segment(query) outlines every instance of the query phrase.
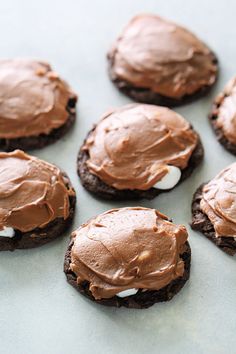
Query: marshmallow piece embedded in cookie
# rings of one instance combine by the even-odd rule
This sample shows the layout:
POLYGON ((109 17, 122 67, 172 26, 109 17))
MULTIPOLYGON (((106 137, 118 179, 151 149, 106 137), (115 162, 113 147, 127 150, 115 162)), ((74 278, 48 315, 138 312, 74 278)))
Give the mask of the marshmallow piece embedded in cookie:
POLYGON ((134 295, 138 292, 138 289, 132 288, 133 289, 129 289, 119 292, 121 293, 116 294, 118 295, 116 296, 123 297, 121 298, 129 296, 134 295))
POLYGON ((3 230, 0 230, 0 237, 7 237, 11 238, 14 237, 15 233, 14 229, 10 227, 4 227, 3 230))
POLYGON ((178 167, 174 166, 168 166, 168 173, 159 181, 153 186, 155 188, 162 189, 164 190, 173 188, 179 181, 181 176, 181 171, 178 167))

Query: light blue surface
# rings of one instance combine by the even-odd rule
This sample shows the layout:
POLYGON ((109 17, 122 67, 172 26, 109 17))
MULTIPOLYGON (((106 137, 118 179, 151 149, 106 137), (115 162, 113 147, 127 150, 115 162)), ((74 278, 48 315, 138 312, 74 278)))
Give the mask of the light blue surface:
MULTIPOLYGON (((5 354, 133 354, 163 354, 220 354, 236 352, 236 260, 224 254, 206 239, 195 233, 188 226, 193 254, 191 280, 170 303, 158 304, 147 310, 108 309, 94 304, 86 300, 67 284, 62 270, 64 254, 68 243, 68 235, 39 249, 0 254, 0 353, 5 354)), ((39 57, 48 60, 79 94, 78 119, 75 127, 62 141, 40 151, 35 151, 35 155, 57 164, 68 172, 76 188, 78 200, 77 213, 73 227, 75 228, 92 216, 114 206, 131 205, 136 203, 115 203, 96 200, 83 189, 78 180, 75 167, 77 151, 86 133, 103 112, 112 106, 119 106, 130 101, 119 93, 108 80, 105 55, 110 45, 131 16, 141 12, 154 12, 187 26, 207 42, 218 55, 221 66, 221 74, 217 86, 209 96, 190 105, 176 109, 187 118, 201 134, 206 151, 205 161, 192 177, 172 192, 150 201, 140 201, 140 205, 158 208, 179 223, 189 224, 190 218, 190 206, 192 195, 198 185, 212 177, 222 168, 236 160, 217 143, 206 118, 213 96, 236 71, 236 32, 235 19, 236 1, 190 0, 102 0, 84 1, 80 0, 60 1, 7 0, 0 2, 0 55, 4 57, 25 56, 39 57)))

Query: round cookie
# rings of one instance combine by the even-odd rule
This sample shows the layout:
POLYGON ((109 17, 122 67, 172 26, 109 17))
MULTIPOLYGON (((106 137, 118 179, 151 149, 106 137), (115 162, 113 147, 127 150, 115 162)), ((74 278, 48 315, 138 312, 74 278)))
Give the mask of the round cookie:
POLYGON ((0 153, 0 251, 12 251, 16 249, 25 249, 40 246, 62 235, 65 230, 70 227, 74 214, 76 197, 75 192, 67 175, 55 166, 39 159, 26 154, 22 151, 16 150, 9 153, 4 152, 0 153))
POLYGON ((97 125, 90 131, 81 148, 78 156, 77 169, 82 183, 85 188, 99 197, 107 199, 122 200, 144 198, 150 199, 165 191, 169 191, 182 181, 187 178, 203 159, 203 148, 199 136, 183 117, 167 108, 152 105, 138 104, 132 104, 115 109, 104 115, 97 125))
POLYGON ((149 14, 143 14, 135 17, 131 20, 113 45, 108 54, 109 70, 110 78, 121 91, 136 101, 146 103, 169 106, 175 106, 187 103, 206 94, 215 82, 218 74, 218 66, 216 57, 210 49, 193 34, 186 29, 172 22, 166 20, 158 16, 149 14))
POLYGON ((176 293, 181 289, 189 278, 191 255, 190 247, 187 240, 188 236, 186 229, 183 225, 175 225, 164 215, 154 209, 138 207, 130 207, 110 210, 90 220, 73 233, 70 244, 65 257, 64 269, 68 282, 82 294, 91 300, 103 305, 119 307, 138 308, 147 308, 158 302, 171 300, 176 293))
POLYGON ((235 121, 236 111, 236 77, 229 81, 221 93, 215 98, 209 118, 214 131, 219 142, 230 152, 236 156, 236 125, 235 121))
POLYGON ((236 253, 236 199, 235 195, 236 179, 236 163, 233 164, 224 169, 214 178, 210 182, 202 184, 197 190, 193 196, 192 209, 192 221, 191 225, 192 229, 202 232, 205 236, 218 246, 222 250, 232 256, 236 253))
POLYGON ((58 140, 68 131, 74 122, 76 115, 75 108, 77 100, 77 96, 71 89, 66 82, 60 79, 57 73, 53 71, 48 63, 31 59, 13 59, 11 60, 0 60, 0 149, 7 151, 11 151, 15 149, 29 150, 34 149, 41 148, 58 140))

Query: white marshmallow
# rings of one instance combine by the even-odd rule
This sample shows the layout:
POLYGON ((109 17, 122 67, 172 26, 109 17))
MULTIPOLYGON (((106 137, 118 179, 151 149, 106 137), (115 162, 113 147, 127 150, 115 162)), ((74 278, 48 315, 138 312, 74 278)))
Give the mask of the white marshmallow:
POLYGON ((8 237, 10 238, 14 237, 15 233, 14 229, 10 227, 4 227, 4 229, 2 230, 0 230, 0 237, 8 237))
POLYGON ((124 297, 133 295, 137 293, 138 291, 138 289, 132 288, 133 289, 128 289, 121 292, 117 294, 116 295, 123 298, 124 297))
POLYGON ((159 181, 152 187, 165 190, 166 189, 170 189, 174 187, 179 181, 181 176, 181 171, 178 167, 172 166, 168 166, 168 173, 159 181))

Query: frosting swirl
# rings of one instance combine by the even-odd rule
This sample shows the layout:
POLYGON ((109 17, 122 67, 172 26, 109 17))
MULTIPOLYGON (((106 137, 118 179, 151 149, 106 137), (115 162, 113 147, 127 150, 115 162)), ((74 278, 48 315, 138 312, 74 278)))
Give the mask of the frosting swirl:
POLYGON ((204 86, 210 86, 215 82, 217 73, 217 67, 213 55, 208 47, 199 40, 196 36, 186 29, 162 18, 155 15, 144 14, 135 17, 131 20, 117 40, 108 54, 108 57, 111 61, 111 75, 113 80, 124 80, 136 87, 149 89, 158 94, 173 98, 180 98, 194 93, 204 86))
POLYGON ((77 97, 75 93, 71 90, 67 83, 59 78, 58 74, 53 71, 48 63, 29 59, 15 59, 11 60, 0 60, 0 138, 5 138, 7 139, 23 137, 36 136, 43 133, 48 135, 53 129, 61 127, 67 121, 69 114, 67 110, 68 103, 70 99, 76 101, 77 97))
POLYGON ((105 115, 90 134, 85 143, 83 149, 88 152, 89 156, 87 163, 88 168, 91 173, 96 175, 107 184, 119 189, 132 189, 146 190, 152 187, 155 183, 163 178, 168 172, 168 165, 173 165, 182 169, 186 167, 194 149, 198 141, 198 135, 191 129, 190 125, 183 117, 167 108, 152 105, 138 104, 131 104, 112 111, 105 115))
POLYGON ((214 122, 215 126, 223 131, 224 135, 232 144, 236 144, 236 77, 229 81, 224 89, 222 94, 218 95, 216 102, 217 107, 215 112, 217 118, 214 122))
POLYGON ((74 243, 71 250, 71 260, 70 269, 76 274, 78 283, 85 281, 89 281, 89 288, 95 299, 110 298, 122 291, 133 288, 137 288, 155 290, 159 290, 168 284, 173 280, 183 275, 184 271, 184 263, 180 257, 184 250, 184 246, 188 236, 185 227, 181 225, 176 225, 168 221, 166 216, 153 209, 138 207, 129 208, 113 209, 100 215, 83 225, 76 231, 72 235, 74 243))
POLYGON ((218 175, 207 184, 203 188, 202 194, 202 198, 200 203, 200 207, 203 212, 207 215, 214 227, 216 237, 236 237, 236 170, 236 163, 234 163, 229 166, 221 171, 218 175))
POLYGON ((12 153, 0 153, 0 231, 5 227, 9 227, 24 232, 30 231, 38 227, 42 228, 56 218, 62 218, 66 219, 69 215, 69 207, 70 209, 69 197, 75 194, 72 188, 66 185, 61 172, 57 167, 48 163, 26 154, 22 151, 16 150, 12 153))

